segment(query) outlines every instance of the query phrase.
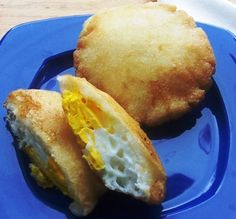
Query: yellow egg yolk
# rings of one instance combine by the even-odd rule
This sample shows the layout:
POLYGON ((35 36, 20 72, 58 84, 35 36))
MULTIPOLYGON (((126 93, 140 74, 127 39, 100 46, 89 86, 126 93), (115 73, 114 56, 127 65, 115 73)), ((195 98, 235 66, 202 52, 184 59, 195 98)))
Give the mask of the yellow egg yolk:
POLYGON ((30 164, 31 174, 39 185, 44 188, 48 188, 53 187, 53 185, 57 187, 61 190, 64 195, 68 195, 67 189, 65 183, 65 178, 60 168, 51 156, 48 157, 48 161, 44 163, 43 164, 41 159, 40 159, 35 151, 32 146, 27 146, 24 148, 24 152, 29 156, 31 161, 34 164, 30 164))
POLYGON ((36 180, 37 184, 43 188, 50 188, 54 186, 53 184, 47 176, 42 172, 38 166, 32 163, 31 162, 29 166, 31 170, 31 176, 36 180))
POLYGON ((86 155, 83 156, 87 161, 91 168, 98 171, 104 169, 105 165, 101 155, 95 147, 96 140, 94 134, 94 130, 97 129, 102 128, 102 124, 100 122, 96 112, 100 110, 98 106, 94 103, 90 101, 84 99, 78 92, 74 92, 66 90, 62 95, 62 101, 63 107, 67 117, 69 124, 77 138, 77 141, 80 145, 82 139, 84 149, 86 147, 87 151, 86 155))

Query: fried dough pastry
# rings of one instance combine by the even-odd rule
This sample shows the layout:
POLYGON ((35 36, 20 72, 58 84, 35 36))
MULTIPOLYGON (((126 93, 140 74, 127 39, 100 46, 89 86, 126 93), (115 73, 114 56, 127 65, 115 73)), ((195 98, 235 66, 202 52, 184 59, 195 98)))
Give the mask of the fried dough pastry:
POLYGON ((100 180, 94 175, 85 161, 82 157, 81 147, 77 143, 74 135, 67 122, 65 113, 63 112, 61 95, 57 92, 41 90, 21 90, 12 91, 4 105, 7 110, 7 121, 13 134, 17 137, 19 149, 25 152, 29 157, 31 161, 30 167, 32 175, 40 186, 47 188, 54 186, 73 200, 69 207, 73 214, 80 216, 84 216, 90 213, 96 205, 101 195, 105 192, 105 188, 100 180))
POLYGON ((77 139, 83 147, 83 156, 88 163, 91 169, 100 177, 107 188, 129 195, 146 202, 154 204, 158 204, 163 200, 165 195, 166 177, 164 169, 160 160, 150 140, 134 119, 128 115, 126 111, 109 95, 96 88, 85 79, 68 75, 58 77, 62 97, 62 105, 70 125, 77 139))
POLYGON ((211 77, 215 68, 215 58, 210 44, 206 35, 202 29, 197 27, 193 19, 188 14, 183 11, 177 10, 175 6, 157 3, 149 3, 145 4, 122 7, 101 12, 89 18, 85 23, 78 42, 78 46, 74 54, 74 65, 78 76, 85 77, 87 80, 98 88, 108 93, 120 104, 127 110, 127 112, 139 122, 146 125, 153 126, 179 117, 196 105, 203 99, 206 91, 211 86, 211 77))

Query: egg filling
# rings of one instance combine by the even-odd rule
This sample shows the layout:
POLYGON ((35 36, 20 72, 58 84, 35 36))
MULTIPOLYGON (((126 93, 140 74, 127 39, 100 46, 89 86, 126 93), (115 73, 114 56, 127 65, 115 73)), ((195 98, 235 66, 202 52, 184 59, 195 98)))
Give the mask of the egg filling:
POLYGON ((140 154, 133 150, 136 146, 132 136, 127 129, 125 125, 119 122, 116 117, 111 114, 107 113, 105 109, 99 103, 92 100, 91 98, 82 96, 79 90, 67 90, 65 89, 62 94, 62 104, 69 123, 73 131, 77 138, 77 141, 83 143, 83 156, 91 168, 96 171, 98 175, 100 175, 107 187, 113 190, 121 191, 128 194, 131 194, 137 197, 147 197, 149 192, 149 180, 150 178, 149 173, 145 167, 145 162, 140 154), (134 162, 134 160, 138 160, 138 162, 134 162))
POLYGON ((87 160, 87 161, 91 168, 99 171, 105 169, 105 164, 99 151, 95 147, 95 141, 94 130, 101 128, 103 127, 97 115, 93 111, 97 112, 100 110, 98 106, 89 101, 84 99, 79 93, 73 92, 66 90, 63 94, 63 107, 65 112, 67 116, 68 121, 73 130, 73 131, 77 138, 78 143, 83 142, 82 146, 87 149, 87 153, 82 156, 87 160))
POLYGON ((9 110, 7 117, 10 126, 12 131, 17 138, 18 139, 19 147, 22 150, 28 155, 31 161, 30 167, 31 171, 31 175, 36 181, 38 185, 44 188, 49 188, 55 186, 62 191, 63 194, 67 195, 68 193, 66 186, 64 174, 54 159, 50 155, 46 153, 42 146, 43 142, 38 138, 31 133, 29 129, 14 116, 14 113, 9 110))
POLYGON ((31 175, 36 181, 39 186, 45 189, 48 188, 50 188, 54 186, 50 179, 42 172, 38 166, 33 163, 30 163, 29 168, 30 166, 31 174, 31 175))
POLYGON ((61 190, 64 195, 68 195, 67 189, 65 185, 65 178, 60 168, 51 156, 48 156, 47 162, 43 162, 39 157, 34 147, 30 146, 24 146, 23 150, 29 157, 32 163, 30 164, 31 174, 34 178, 39 186, 43 187, 44 188, 49 188, 55 186, 61 190))

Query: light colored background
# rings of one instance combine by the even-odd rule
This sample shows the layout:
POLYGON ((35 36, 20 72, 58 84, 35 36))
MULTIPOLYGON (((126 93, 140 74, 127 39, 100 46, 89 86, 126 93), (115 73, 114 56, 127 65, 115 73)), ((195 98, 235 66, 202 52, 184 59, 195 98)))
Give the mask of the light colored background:
POLYGON ((177 5, 179 9, 183 9, 197 21, 209 24, 223 28, 229 30, 235 34, 236 36, 236 0, 159 0, 159 1, 167 3, 171 3, 177 5))
MULTIPOLYGON (((53 17, 82 14, 94 12, 100 9, 123 5, 133 3, 141 3, 150 1, 152 0, 0 0, 0 39, 9 29, 18 24, 30 21, 53 17)), ((236 33, 236 9, 236 0, 159 0, 162 2, 174 3, 175 4, 189 13, 197 20, 216 25, 221 26, 236 33)))
POLYGON ((100 9, 108 8, 127 4, 148 2, 157 0, 0 0, 0 39, 9 29, 18 24, 30 21, 54 17, 83 14, 94 12, 100 9))

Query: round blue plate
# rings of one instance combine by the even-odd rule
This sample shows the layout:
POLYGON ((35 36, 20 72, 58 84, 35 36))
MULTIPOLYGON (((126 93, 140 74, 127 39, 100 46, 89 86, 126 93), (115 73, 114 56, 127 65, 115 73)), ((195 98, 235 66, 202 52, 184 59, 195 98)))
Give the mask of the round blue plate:
MULTIPOLYGON (((167 191, 165 200, 160 206, 150 206, 119 194, 108 193, 100 202, 92 214, 87 218, 96 219, 116 219, 140 218, 144 219, 165 218, 236 218, 236 133, 235 129, 236 119, 236 44, 235 37, 225 30, 203 24, 197 24, 206 31, 215 53, 217 64, 213 85, 200 105, 182 118, 159 127, 150 129, 143 127, 151 139, 162 161, 168 177, 167 184, 167 191)), ((77 39, 84 23, 88 16, 74 16, 29 23, 18 26, 9 31, 0 42, 0 103, 3 104, 9 92, 19 88, 32 88, 54 90, 59 90, 55 77, 59 74, 69 73, 74 74, 72 59, 72 53, 76 45, 77 39)), ((0 140, 1 144, 0 151, 0 219, 14 219, 18 218, 27 219, 75 218, 67 208, 70 200, 55 190, 43 189, 37 186, 29 173, 27 158, 17 150, 17 146, 6 126, 4 119, 6 112, 4 108, 0 106, 0 140)))

